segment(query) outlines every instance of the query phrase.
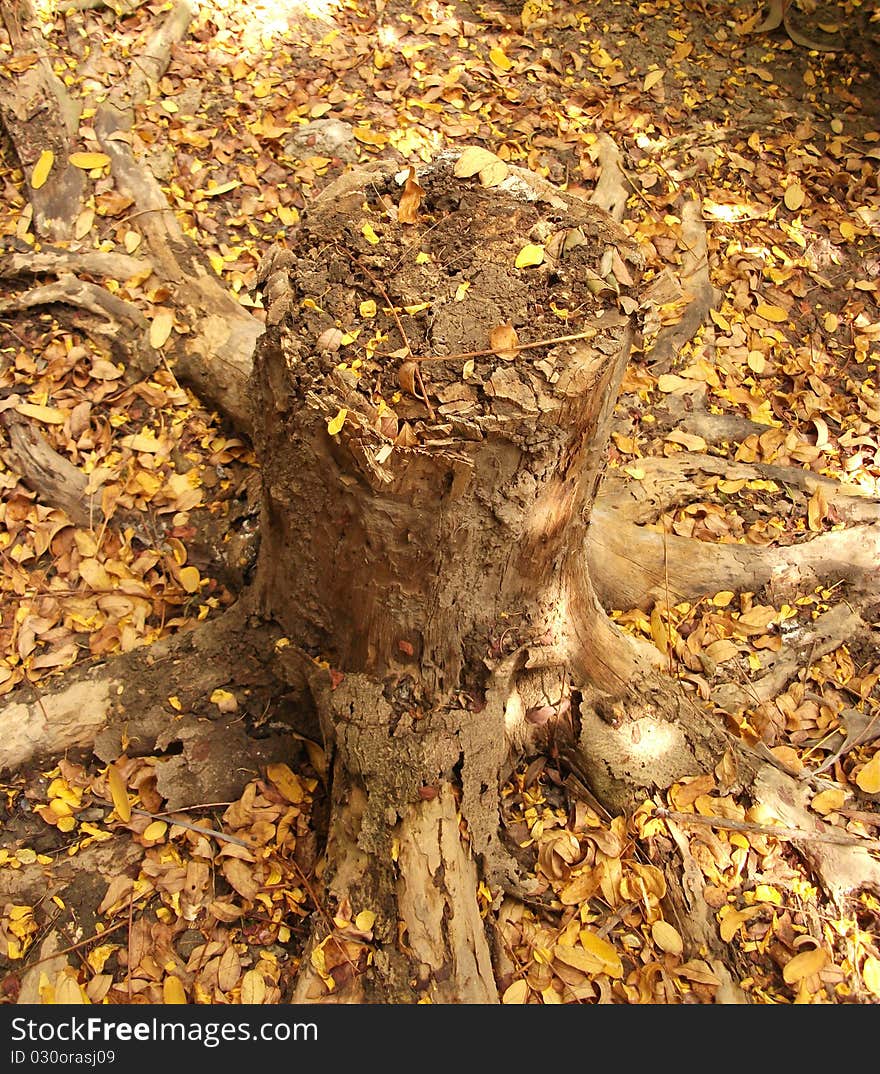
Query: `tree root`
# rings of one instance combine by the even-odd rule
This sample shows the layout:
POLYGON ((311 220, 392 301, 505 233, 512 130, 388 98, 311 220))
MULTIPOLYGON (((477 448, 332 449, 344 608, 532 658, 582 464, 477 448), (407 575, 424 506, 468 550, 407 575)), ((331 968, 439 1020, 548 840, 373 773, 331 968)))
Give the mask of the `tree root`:
POLYGON ((262 763, 290 759, 290 732, 251 740, 242 721, 243 712, 256 722, 267 719, 265 709, 311 730, 309 711, 289 686, 276 677, 271 661, 279 631, 251 619, 243 601, 217 619, 101 663, 68 669, 61 679, 18 689, 7 697, 0 715, 0 772, 59 757, 71 749, 89 749, 105 763, 127 755, 165 753, 174 742, 177 746, 163 769, 163 793, 172 809, 240 791, 248 777, 231 763, 232 756, 254 773, 262 763), (209 698, 219 687, 236 694, 236 711, 224 715, 209 698))
POLYGON ((646 361, 653 372, 667 371, 684 345, 694 337, 717 302, 717 296, 709 277, 707 237, 700 199, 694 196, 680 199, 683 253, 680 274, 680 283, 688 299, 681 317, 676 323, 661 328, 652 345, 647 348, 646 361))
POLYGON ((117 360, 122 360, 124 367, 123 380, 129 384, 145 379, 153 373, 161 360, 161 354, 149 343, 149 323, 137 308, 99 285, 83 281, 70 274, 64 274, 57 282, 36 287, 14 298, 0 301, 0 312, 26 309, 41 305, 60 304, 78 307, 102 319, 96 324, 88 327, 86 331, 99 337, 117 360))
POLYGON ((650 610, 658 600, 673 604, 712 596, 721 589, 756 591, 765 585, 779 601, 815 589, 819 584, 849 583, 855 592, 876 584, 880 561, 880 521, 816 535, 809 540, 795 545, 762 547, 711 542, 658 532, 621 519, 617 512, 596 508, 593 514, 586 555, 600 600, 606 608, 650 610))

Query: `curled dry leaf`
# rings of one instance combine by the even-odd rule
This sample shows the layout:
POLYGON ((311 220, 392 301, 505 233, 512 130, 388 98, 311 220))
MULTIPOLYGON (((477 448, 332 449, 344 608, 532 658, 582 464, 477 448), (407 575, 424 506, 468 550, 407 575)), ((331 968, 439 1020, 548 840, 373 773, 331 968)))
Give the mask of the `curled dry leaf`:
POLYGON ((398 208, 398 221, 403 224, 415 224, 419 219, 419 209, 424 193, 424 189, 420 187, 416 181, 415 167, 410 167, 398 208))
POLYGON ((490 348, 499 357, 506 360, 513 360, 519 353, 519 340, 518 335, 512 324, 508 323, 494 327, 490 332, 489 337, 490 348))
POLYGON ((417 367, 415 362, 409 361, 402 363, 398 369, 397 378, 399 386, 406 392, 413 395, 417 395, 416 380, 417 367))

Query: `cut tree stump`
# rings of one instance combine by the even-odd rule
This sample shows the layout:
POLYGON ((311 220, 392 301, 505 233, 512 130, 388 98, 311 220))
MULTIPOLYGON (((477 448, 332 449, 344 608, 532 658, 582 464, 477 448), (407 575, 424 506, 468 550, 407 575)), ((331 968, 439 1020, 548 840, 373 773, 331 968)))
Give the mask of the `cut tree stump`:
POLYGON ((657 662, 607 619, 596 598, 583 554, 592 503, 604 466, 609 421, 630 351, 641 257, 625 230, 604 212, 481 150, 443 154, 416 174, 382 163, 347 173, 314 201, 289 249, 274 248, 260 270, 267 302, 267 330, 258 343, 252 381, 255 440, 263 475, 262 539, 255 583, 255 605, 291 637, 291 659, 307 665, 326 739, 334 754, 334 808, 326 879, 336 900, 377 915, 370 937, 378 944, 373 964, 323 947, 299 990, 298 999, 341 998, 353 1001, 490 1001, 497 997, 474 884, 461 881, 474 857, 497 889, 521 890, 517 869, 499 841, 498 789, 512 753, 557 735, 572 737, 572 710, 584 689, 617 696, 657 662))

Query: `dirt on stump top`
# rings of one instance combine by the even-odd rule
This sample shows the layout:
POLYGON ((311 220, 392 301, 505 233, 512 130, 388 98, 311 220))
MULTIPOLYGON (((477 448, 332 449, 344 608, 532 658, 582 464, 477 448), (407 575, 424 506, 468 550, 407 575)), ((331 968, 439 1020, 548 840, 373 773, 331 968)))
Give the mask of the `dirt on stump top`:
POLYGON ((383 446, 411 447, 450 434, 464 437, 487 422, 558 412, 567 397, 581 394, 595 374, 596 353, 614 355, 638 302, 636 295, 643 260, 629 234, 605 211, 481 149, 445 152, 419 170, 383 161, 346 172, 314 201, 287 247, 273 247, 261 266, 260 279, 267 297, 267 329, 281 328, 287 385, 274 384, 276 406, 293 408, 307 397, 332 419, 345 409, 344 421, 359 422, 377 433, 376 448, 381 459, 383 446), (593 356, 587 365, 572 357, 585 352, 593 356))

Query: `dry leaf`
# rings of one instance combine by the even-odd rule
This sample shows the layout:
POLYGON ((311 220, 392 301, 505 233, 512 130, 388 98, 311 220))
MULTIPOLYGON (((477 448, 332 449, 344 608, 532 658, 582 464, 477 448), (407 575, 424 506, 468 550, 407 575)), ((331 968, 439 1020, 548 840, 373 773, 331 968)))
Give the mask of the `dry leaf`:
POLYGON ((543 245, 533 244, 527 244, 518 253, 515 260, 515 267, 519 269, 521 268, 539 265, 544 261, 545 253, 545 249, 543 245))
POLYGON ((68 159, 70 164, 82 170, 91 170, 102 167, 110 163, 111 158, 106 154, 99 152, 77 152, 70 155, 68 159))
POLYGON ((786 983, 793 984, 817 973, 825 967, 829 959, 828 953, 824 948, 816 947, 802 952, 792 958, 783 969, 783 977, 786 983))
POLYGON ((651 930, 653 940, 662 951, 679 957, 683 950, 683 940, 677 930, 670 924, 663 920, 659 920, 652 923, 651 930))
POLYGON ((865 766, 860 769, 856 777, 856 784, 864 793, 871 794, 877 794, 880 790, 880 751, 874 755, 874 756, 865 766))
POLYGON ((489 335, 490 348, 497 356, 505 360, 513 360, 519 353, 519 337, 512 324, 508 323, 493 328, 489 335))
POLYGON ((31 185, 34 190, 39 189, 45 184, 54 162, 54 153, 50 150, 44 150, 41 154, 34 166, 31 175, 31 185))
POLYGON ((186 994, 183 984, 177 976, 169 975, 163 980, 163 1004, 170 1005, 181 1005, 187 1003, 186 994))
POLYGON ((125 782, 117 766, 111 763, 106 770, 107 780, 116 813, 123 823, 128 823, 132 817, 131 807, 125 782))
POLYGON ((174 312, 168 309, 160 308, 155 314, 150 324, 149 340, 152 347, 158 350, 162 348, 170 336, 174 322, 174 312))
POLYGON ((513 982, 504 992, 502 996, 502 1004, 523 1004, 527 1002, 529 991, 528 983, 524 979, 520 979, 513 982))
POLYGON ((398 208, 398 221, 403 224, 416 224, 419 219, 419 209, 424 193, 424 189, 420 187, 416 181, 415 167, 410 167, 398 208))
POLYGON ((458 158, 453 169, 453 173, 456 177, 465 178, 475 175, 483 169, 492 164, 503 163, 495 154, 479 146, 473 146, 465 149, 458 158))
POLYGON ((336 436, 341 430, 344 424, 348 412, 346 408, 340 408, 336 415, 327 422, 327 431, 329 435, 336 436))

